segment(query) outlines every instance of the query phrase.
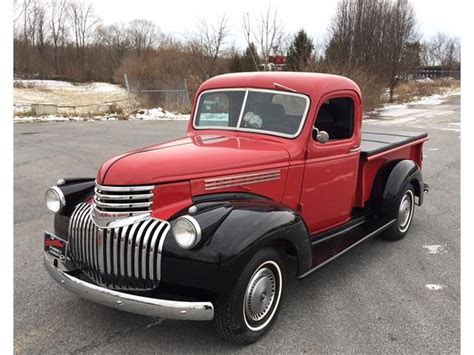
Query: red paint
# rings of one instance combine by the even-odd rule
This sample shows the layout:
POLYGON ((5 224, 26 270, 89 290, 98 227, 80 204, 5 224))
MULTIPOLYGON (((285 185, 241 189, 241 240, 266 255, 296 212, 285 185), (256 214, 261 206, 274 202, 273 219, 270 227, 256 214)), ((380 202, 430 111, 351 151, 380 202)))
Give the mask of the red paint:
POLYGON ((45 247, 52 247, 63 248, 65 245, 65 243, 57 239, 45 239, 44 244, 45 242, 45 247))
POLYGON ((167 220, 178 211, 191 205, 192 205, 192 196, 190 187, 190 183, 187 181, 185 182, 180 182, 165 184, 161 184, 156 187, 154 191, 152 216, 160 219, 167 220))
MULTIPOLYGON (((268 197, 301 213, 311 233, 320 232, 334 227, 348 221, 354 207, 364 207, 369 198, 375 177, 381 166, 390 161, 401 159, 411 159, 421 166, 423 139, 367 158, 361 158, 359 151, 349 152, 361 144, 362 108, 361 92, 357 85, 347 78, 326 74, 283 72, 223 74, 208 80, 197 90, 196 98, 205 90, 223 88, 256 88, 276 90, 275 83, 291 88, 308 96, 310 100, 310 106, 304 126, 298 137, 291 139, 256 133, 212 129, 196 130, 190 120, 186 137, 168 142, 136 150, 111 159, 103 164, 97 175, 98 184, 113 186, 140 185, 154 184, 153 217, 168 219, 174 214, 192 204, 192 197, 204 194, 226 192, 249 192, 268 197), (355 124, 353 138, 339 141, 330 141, 324 144, 317 143, 310 137, 319 107, 327 99, 340 96, 353 98, 354 103, 355 124), (205 186, 205 180, 278 170, 280 179, 211 190, 205 186)), ((190 116, 195 117, 196 101, 190 116)))

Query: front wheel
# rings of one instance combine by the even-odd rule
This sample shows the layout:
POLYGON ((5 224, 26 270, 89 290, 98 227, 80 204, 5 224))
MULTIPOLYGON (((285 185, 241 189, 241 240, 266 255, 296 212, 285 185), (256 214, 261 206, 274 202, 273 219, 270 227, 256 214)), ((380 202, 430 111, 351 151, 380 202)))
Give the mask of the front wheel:
POLYGON ((411 225, 414 213, 415 201, 415 192, 412 184, 409 182, 401 192, 397 200, 397 202, 394 206, 392 211, 389 212, 390 216, 396 218, 396 221, 393 226, 383 233, 382 232, 382 237, 387 240, 392 240, 394 241, 399 240, 405 237, 411 225))
POLYGON ((249 344, 255 342, 267 332, 275 320, 278 313, 282 294, 285 274, 284 261, 280 252, 273 248, 267 248, 259 250, 244 269, 233 291, 217 304, 215 321, 219 334, 225 339, 234 343, 243 344, 249 344))

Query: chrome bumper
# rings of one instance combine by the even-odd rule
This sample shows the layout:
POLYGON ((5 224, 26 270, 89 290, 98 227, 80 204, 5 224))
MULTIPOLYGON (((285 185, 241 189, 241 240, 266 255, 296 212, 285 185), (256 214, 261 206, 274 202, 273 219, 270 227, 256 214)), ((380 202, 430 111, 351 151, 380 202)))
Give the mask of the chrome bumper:
POLYGON ((69 291, 74 293, 81 297, 100 304, 110 307, 129 312, 145 315, 180 320, 211 320, 214 316, 214 308, 212 302, 192 302, 165 300, 133 295, 104 288, 81 280, 68 274, 54 266, 54 257, 45 252, 44 257, 44 264, 48 272, 57 283, 69 291))

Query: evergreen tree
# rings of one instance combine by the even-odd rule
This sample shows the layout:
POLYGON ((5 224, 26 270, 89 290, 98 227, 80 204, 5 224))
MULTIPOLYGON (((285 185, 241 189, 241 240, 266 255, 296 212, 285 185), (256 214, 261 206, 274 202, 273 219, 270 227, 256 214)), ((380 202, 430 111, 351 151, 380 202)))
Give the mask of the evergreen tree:
POLYGON ((246 49, 242 57, 241 56, 241 61, 242 71, 258 71, 258 67, 260 63, 260 59, 258 55, 257 49, 253 43, 250 43, 248 47, 246 49))
POLYGON ((258 71, 258 65, 260 64, 260 60, 255 46, 252 42, 241 55, 237 50, 233 50, 230 60, 229 65, 229 72, 241 72, 258 71))
POLYGON ((302 28, 295 36, 289 48, 287 53, 286 64, 288 69, 294 71, 305 71, 307 68, 312 58, 314 47, 313 41, 302 28))
POLYGON ((229 71, 232 72, 241 72, 243 71, 242 66, 242 57, 238 51, 235 51, 232 55, 230 60, 229 67, 229 71))

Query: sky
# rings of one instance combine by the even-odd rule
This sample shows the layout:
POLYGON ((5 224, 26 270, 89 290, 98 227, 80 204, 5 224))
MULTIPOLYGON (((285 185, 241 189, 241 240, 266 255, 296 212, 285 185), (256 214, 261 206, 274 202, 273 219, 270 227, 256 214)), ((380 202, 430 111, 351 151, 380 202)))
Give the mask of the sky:
MULTIPOLYGON (((204 18, 211 23, 219 16, 226 15, 230 29, 230 34, 226 44, 242 48, 246 46, 241 24, 243 16, 248 13, 250 18, 256 19, 265 11, 269 4, 274 8, 276 7, 283 21, 285 32, 292 34, 302 28, 318 42, 324 41, 329 23, 335 12, 338 0, 271 0, 234 0, 230 1, 220 0, 153 0, 137 0, 129 1, 107 0, 93 0, 96 12, 106 25, 118 22, 125 22, 135 19, 144 19, 151 20, 159 26, 162 32, 172 34, 179 37, 192 30, 198 18, 204 18)), ((460 6, 461 1, 453 0, 448 1, 426 0, 411 0, 416 12, 420 32, 426 39, 438 32, 445 32, 457 36, 461 35, 461 26, 459 18, 460 6)))

